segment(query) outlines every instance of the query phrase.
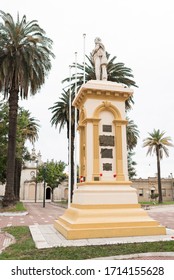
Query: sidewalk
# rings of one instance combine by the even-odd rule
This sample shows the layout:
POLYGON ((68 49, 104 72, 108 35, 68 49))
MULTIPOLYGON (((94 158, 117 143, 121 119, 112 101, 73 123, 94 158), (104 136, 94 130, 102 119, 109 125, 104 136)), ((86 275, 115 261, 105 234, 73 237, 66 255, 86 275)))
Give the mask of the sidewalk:
MULTIPOLYGON (((33 239, 38 249, 43 248, 49 248, 63 246, 82 246, 97 245, 125 243, 144 242, 163 241, 170 240, 174 240, 174 205, 157 207, 153 207, 149 210, 147 210, 149 215, 153 218, 157 220, 163 225, 167 226, 167 235, 161 236, 150 236, 110 238, 104 238, 73 240, 67 240, 58 232, 54 229, 53 225, 54 221, 58 216, 62 215, 65 209, 59 207, 46 202, 46 208, 43 208, 41 203, 25 203, 26 209, 27 207, 28 214, 21 216, 0 216, 0 228, 11 226, 17 226, 28 225, 30 229, 33 239)), ((174 252, 162 253, 164 254, 158 253, 140 254, 125 256, 113 256, 108 259, 112 259, 169 259, 174 259, 174 252)), ((0 252, 6 247, 10 245, 14 240, 14 238, 7 234, 0 231, 0 252)))
POLYGON ((15 238, 11 235, 5 232, 2 232, 0 229, 0 252, 1 254, 3 250, 10 245, 14 243, 15 243, 15 238))
POLYGON ((120 244, 131 243, 151 242, 160 241, 171 241, 174 237, 174 230, 172 229, 167 229, 167 235, 145 236, 121 237, 105 238, 80 239, 76 240, 68 240, 63 236, 55 229, 53 225, 34 225, 29 227, 30 229, 31 234, 36 246, 36 248, 40 249, 47 248, 58 247, 77 246, 81 246, 102 245, 120 244))

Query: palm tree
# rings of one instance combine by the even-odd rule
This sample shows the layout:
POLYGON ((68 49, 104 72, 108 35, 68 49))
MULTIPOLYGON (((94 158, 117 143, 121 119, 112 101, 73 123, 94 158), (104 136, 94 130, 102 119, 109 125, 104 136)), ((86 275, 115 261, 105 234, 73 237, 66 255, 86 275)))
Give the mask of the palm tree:
POLYGON ((126 118, 128 122, 126 129, 127 139, 127 148, 130 152, 131 151, 136 147, 139 135, 139 132, 137 126, 134 122, 134 121, 129 119, 129 117, 126 117, 126 118))
POLYGON ((0 34, 1 38, 0 43, 0 92, 4 92, 4 97, 8 98, 9 106, 9 124, 8 141, 7 164, 7 180, 4 200, 2 205, 7 206, 15 203, 14 186, 15 160, 16 144, 17 115, 18 109, 18 104, 19 94, 21 98, 27 98, 29 90, 34 95, 41 87, 44 84, 46 75, 51 68, 51 62, 50 58, 55 56, 51 53, 52 41, 45 36, 45 32, 40 27, 36 21, 27 22, 25 14, 20 21, 19 14, 17 17, 17 21, 15 22, 10 14, 0 11, 0 16, 3 21, 0 25, 0 34))
MULTIPOLYGON (((69 97, 70 91, 65 91, 65 89, 60 98, 60 101, 56 102, 52 107, 48 108, 52 110, 52 112, 51 125, 57 127, 59 124, 59 133, 66 125, 67 131, 67 138, 69 141, 69 97)), ((72 197, 73 192, 74 176, 74 149, 75 129, 75 124, 74 111, 75 111, 74 107, 71 107, 71 152, 69 146, 69 151, 71 154, 71 199, 72 197)), ((74 93, 72 96, 72 100, 74 97, 74 93)))
POLYGON ((150 155, 155 154, 156 154, 157 162, 157 167, 158 183, 159 201, 159 203, 162 203, 163 201, 161 183, 161 176, 160 165, 160 161, 163 157, 163 152, 167 157, 169 156, 169 152, 168 151, 167 146, 173 146, 173 144, 171 142, 171 138, 169 137, 164 136, 165 132, 163 130, 161 133, 159 129, 157 130, 154 129, 152 133, 148 133, 149 135, 150 136, 143 140, 143 147, 148 147, 147 155, 150 154, 150 155))

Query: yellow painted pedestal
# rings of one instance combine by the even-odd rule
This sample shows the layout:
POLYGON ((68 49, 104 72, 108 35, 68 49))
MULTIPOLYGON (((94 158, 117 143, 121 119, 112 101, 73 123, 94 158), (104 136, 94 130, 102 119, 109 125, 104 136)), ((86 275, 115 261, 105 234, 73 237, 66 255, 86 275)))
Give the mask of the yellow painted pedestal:
POLYGON ((55 221, 54 227, 67 239, 102 238, 130 236, 136 236, 165 235, 166 231, 165 227, 161 226, 158 222, 149 217, 145 210, 141 209, 139 204, 132 204, 101 205, 80 205, 72 204, 70 208, 65 211, 65 214, 55 221))
POLYGON ((129 236, 166 235, 165 227, 161 226, 158 222, 149 217, 146 211, 142 209, 138 203, 137 194, 135 189, 131 187, 131 183, 128 179, 127 156, 126 127, 125 101, 133 94, 133 91, 123 85, 107 81, 100 81, 92 80, 82 86, 72 104, 79 109, 79 126, 78 126, 80 137, 80 158, 79 175, 83 182, 79 183, 75 188, 73 195, 73 202, 63 215, 56 220, 54 226, 67 239, 100 238, 129 236))
POLYGON ((136 190, 130 186, 130 182, 128 181, 121 184, 121 182, 110 183, 100 182, 81 183, 78 188, 74 191, 73 202, 63 215, 56 220, 54 226, 66 239, 103 238, 111 237, 136 236, 165 235, 166 231, 165 227, 161 226, 158 222, 149 217, 147 212, 138 204, 136 190))

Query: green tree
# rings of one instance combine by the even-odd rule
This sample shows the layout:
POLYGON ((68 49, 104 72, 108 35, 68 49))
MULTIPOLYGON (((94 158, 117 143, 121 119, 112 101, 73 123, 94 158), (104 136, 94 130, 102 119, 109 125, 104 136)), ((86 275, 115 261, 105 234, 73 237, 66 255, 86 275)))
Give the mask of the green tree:
POLYGON ((143 147, 148 147, 147 154, 148 156, 148 154, 152 155, 155 154, 157 159, 157 168, 158 184, 159 202, 160 203, 164 202, 163 201, 162 193, 161 180, 161 179, 160 160, 163 158, 163 154, 165 154, 168 158, 169 154, 167 146, 173 146, 173 144, 171 142, 171 137, 165 136, 164 137, 165 133, 163 130, 162 133, 159 129, 155 130, 154 128, 153 132, 147 134, 150 136, 143 140, 143 147))
POLYGON ((129 179, 132 179, 137 175, 136 172, 135 166, 138 164, 133 160, 133 156, 136 154, 128 150, 128 154, 127 158, 128 162, 128 171, 129 179))
POLYGON ((52 202, 54 199, 54 189, 58 187, 59 184, 67 178, 67 176, 64 172, 66 165, 65 163, 61 161, 55 162, 52 160, 53 161, 48 161, 43 165, 39 166, 37 174, 37 182, 41 182, 45 180, 45 184, 46 182, 48 186, 51 187, 52 193, 52 202))
POLYGON ((127 142, 127 148, 128 152, 127 156, 128 168, 128 174, 130 179, 134 178, 136 175, 136 171, 135 166, 136 168, 136 163, 133 159, 133 155, 134 157, 135 153, 133 153, 133 150, 136 146, 138 141, 139 133, 137 126, 134 122, 135 121, 131 120, 127 117, 127 119, 128 123, 126 128, 127 142))
MULTIPOLYGON (((19 108, 18 112, 17 121, 16 147, 15 162, 14 188, 14 193, 17 200, 19 200, 20 182, 22 167, 22 163, 24 159, 28 158, 28 152, 25 146, 26 140, 29 140, 33 144, 38 138, 38 128, 39 126, 35 118, 31 117, 31 113, 23 108, 19 108)), ((0 181, 5 183, 6 179, 6 172, 7 154, 8 132, 9 118, 8 120, 9 114, 9 110, 8 105, 5 101, 4 103, 0 103, 0 181)))
POLYGON ((126 127, 127 143, 127 148, 130 152, 131 151, 136 147, 138 141, 139 135, 139 131, 137 126, 134 122, 134 121, 129 119, 129 117, 125 118, 127 119, 128 123, 126 127))
POLYGON ((28 140, 33 144, 38 138, 38 131, 39 127, 38 122, 35 118, 31 117, 31 113, 29 111, 22 108, 19 108, 18 116, 17 121, 17 125, 16 148, 15 165, 14 186, 14 191, 15 197, 17 201, 19 200, 20 184, 21 175, 22 169, 22 165, 23 161, 28 155, 27 151, 25 147, 26 140, 28 140))
POLYGON ((10 14, 0 11, 0 16, 2 20, 0 24, 0 90, 8 100, 9 104, 9 123, 8 140, 7 163, 7 180, 4 200, 2 205, 7 206, 15 203, 14 186, 15 163, 16 145, 17 116, 18 110, 18 104, 19 94, 21 98, 27 98, 29 90, 33 96, 41 87, 44 84, 46 75, 51 70, 51 62, 50 58, 54 56, 51 50, 52 46, 52 41, 46 37, 44 31, 38 24, 36 20, 27 22, 25 14, 20 21, 19 15, 18 14, 16 22, 10 14))

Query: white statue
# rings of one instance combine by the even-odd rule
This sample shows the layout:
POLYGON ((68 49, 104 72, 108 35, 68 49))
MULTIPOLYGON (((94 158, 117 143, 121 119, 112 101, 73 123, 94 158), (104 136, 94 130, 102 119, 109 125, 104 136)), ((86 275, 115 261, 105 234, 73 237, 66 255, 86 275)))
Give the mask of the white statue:
POLYGON ((107 68, 106 70, 107 60, 105 48, 101 41, 101 39, 97 37, 94 42, 95 42, 95 47, 93 51, 92 52, 92 56, 94 63, 95 67, 95 71, 96 79, 99 80, 107 80, 107 68))

